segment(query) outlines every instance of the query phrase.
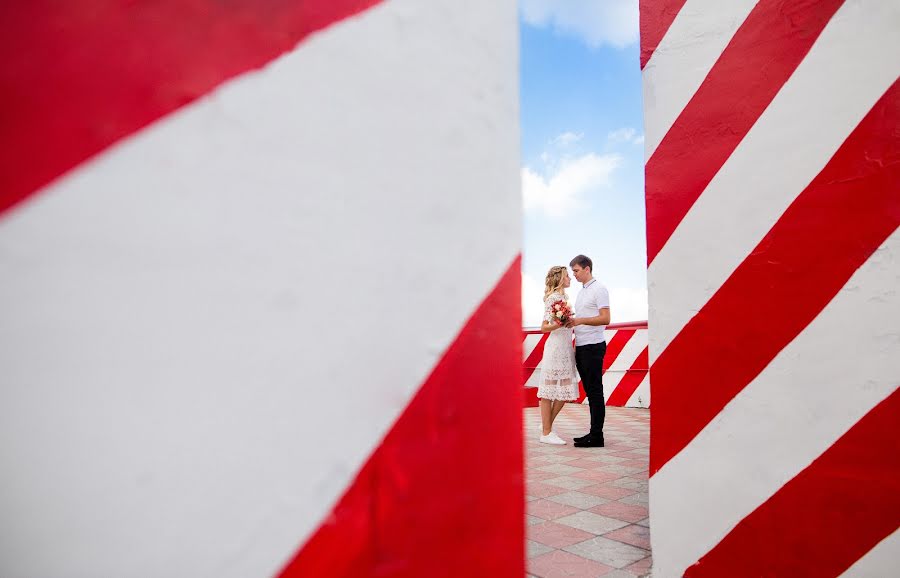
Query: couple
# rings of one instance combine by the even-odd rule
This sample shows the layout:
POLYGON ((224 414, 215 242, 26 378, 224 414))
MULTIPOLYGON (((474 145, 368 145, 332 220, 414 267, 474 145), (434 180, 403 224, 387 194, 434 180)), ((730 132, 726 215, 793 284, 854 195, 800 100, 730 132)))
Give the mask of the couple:
POLYGON ((545 313, 541 331, 550 334, 545 343, 541 365, 541 378, 537 395, 540 400, 542 427, 540 442, 557 445, 566 444, 552 429, 552 424, 566 402, 577 400, 579 395, 578 383, 580 374, 590 407, 591 425, 589 434, 574 439, 574 447, 604 447, 603 428, 605 416, 605 403, 602 385, 602 369, 606 346, 603 330, 610 320, 610 310, 608 290, 592 276, 592 260, 583 255, 577 255, 570 263, 573 275, 584 286, 576 299, 573 316, 562 322, 554 312, 558 302, 567 300, 565 289, 571 285, 566 266, 553 266, 546 275, 544 300, 545 313), (572 347, 573 330, 576 348, 572 347))

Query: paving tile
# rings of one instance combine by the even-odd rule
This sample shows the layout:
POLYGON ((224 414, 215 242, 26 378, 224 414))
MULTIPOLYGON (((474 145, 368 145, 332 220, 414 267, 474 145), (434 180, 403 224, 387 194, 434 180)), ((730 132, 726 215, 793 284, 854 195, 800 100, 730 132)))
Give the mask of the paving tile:
POLYGON ((526 555, 528 559, 530 559, 554 551, 555 549, 549 546, 530 540, 526 540, 526 555))
POLYGON ((550 465, 540 466, 536 469, 539 471, 543 471, 556 473, 560 475, 572 474, 577 473, 584 471, 582 468, 573 467, 560 463, 555 463, 550 465))
POLYGON ((650 548, 650 530, 646 527, 633 524, 604 534, 604 537, 622 542, 630 545, 649 550, 650 548))
POLYGON ((592 470, 588 470, 571 475, 573 477, 581 479, 592 480, 595 482, 601 482, 612 481, 620 478, 621 474, 605 471, 599 468, 592 470))
MULTIPOLYGON (((558 477, 558 474, 551 472, 546 472, 534 470, 529 470, 526 475, 526 482, 540 481, 556 477, 558 477)), ((529 468, 531 465, 529 462, 529 468)))
POLYGON ((611 500, 619 500, 625 497, 635 494, 636 492, 627 488, 623 488, 615 487, 605 483, 585 487, 578 490, 581 492, 586 493, 611 500))
POLYGON ((544 498, 562 493, 567 489, 554 485, 547 484, 543 482, 533 482, 535 483, 526 484, 526 494, 540 498, 544 498))
POLYGON ((589 480, 581 479, 569 476, 559 476, 559 477, 546 480, 543 483, 548 485, 552 485, 567 490, 575 490, 595 484, 596 480, 589 480))
POLYGON ((532 469, 544 466, 551 465, 558 462, 549 460, 543 455, 536 457, 531 457, 527 459, 527 466, 532 469))
POLYGON ((535 496, 527 495, 526 493, 525 500, 527 502, 529 502, 540 499, 539 497, 535 496))
POLYGON ((609 455, 599 455, 591 459, 608 463, 619 463, 628 461, 632 461, 628 458, 624 457, 609 455))
POLYGON ((591 533, 564 524, 549 521, 526 528, 528 539, 556 548, 560 548, 583 541, 592 537, 591 533))
POLYGON ((566 465, 571 465, 566 462, 576 461, 579 458, 575 457, 561 454, 557 453, 546 453, 541 456, 541 459, 546 461, 549 463, 566 463, 566 465))
POLYGON ((626 497, 619 499, 620 502, 629 504, 647 506, 649 502, 649 493, 639 492, 626 497))
POLYGON ((614 569, 602 578, 637 578, 637 576, 631 572, 626 569, 614 569))
POLYGON ((547 498, 548 500, 576 508, 580 510, 585 510, 607 502, 607 499, 577 491, 572 491, 547 498))
POLYGON ((650 520, 648 516, 647 518, 634 523, 650 528, 650 520))
POLYGON ((527 512, 531 515, 544 520, 552 520, 576 513, 580 509, 564 503, 565 502, 552 501, 548 498, 529 502, 527 505, 527 512))
POLYGON ((601 508, 603 505, 591 509, 591 511, 582 511, 557 519, 556 523, 563 524, 594 534, 600 535, 608 532, 628 525, 627 521, 622 520, 596 513, 596 508, 601 508))
POLYGON ((649 551, 600 536, 565 547, 565 551, 600 563, 615 568, 624 568, 636 562, 645 558, 649 555, 649 551))
POLYGON ((580 459, 576 459, 572 461, 566 462, 566 465, 588 469, 596 468, 602 464, 595 459, 586 458, 582 455, 580 459))
POLYGON ((525 518, 526 526, 530 526, 544 522, 544 520, 535 516, 530 515, 526 513, 525 518))
POLYGON ((528 571, 539 578, 555 578, 559 577, 578 578, 594 578, 608 575, 612 568, 601 563, 562 551, 556 551, 531 559, 528 564, 528 571))
POLYGON ((617 464, 608 464, 602 467, 602 471, 607 472, 616 473, 623 477, 631 475, 642 471, 643 467, 625 466, 621 463, 617 464))
POLYGON ((624 477, 610 483, 617 487, 622 487, 634 490, 638 492, 648 492, 649 486, 647 482, 634 479, 630 477, 624 477))
POLYGON ((630 504, 625 504, 618 501, 613 501, 591 508, 590 512, 620 520, 630 523, 634 523, 647 517, 649 511, 646 507, 630 504))
POLYGON ((652 555, 645 558, 626 567, 625 569, 637 576, 641 577, 650 575, 652 567, 652 555))

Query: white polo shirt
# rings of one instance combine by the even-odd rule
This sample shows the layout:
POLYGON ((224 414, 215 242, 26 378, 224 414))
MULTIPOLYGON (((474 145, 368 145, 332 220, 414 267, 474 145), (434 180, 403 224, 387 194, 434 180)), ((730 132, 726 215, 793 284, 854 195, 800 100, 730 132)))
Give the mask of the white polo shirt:
MULTIPOLYGON (((594 317, 600 315, 600 309, 610 307, 608 288, 595 279, 593 279, 583 286, 576 299, 574 310, 575 318, 594 317)), ((574 328, 576 346, 604 343, 605 339, 604 334, 605 326, 597 326, 579 325, 574 328)))

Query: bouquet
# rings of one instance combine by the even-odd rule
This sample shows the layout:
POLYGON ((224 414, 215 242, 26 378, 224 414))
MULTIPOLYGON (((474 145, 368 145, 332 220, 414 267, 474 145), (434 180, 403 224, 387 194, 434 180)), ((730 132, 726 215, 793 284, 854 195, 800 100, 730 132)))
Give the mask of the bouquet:
POLYGON ((565 324, 573 315, 573 313, 570 308, 568 302, 564 300, 560 300, 551 304, 550 309, 550 316, 554 319, 561 325, 565 324))

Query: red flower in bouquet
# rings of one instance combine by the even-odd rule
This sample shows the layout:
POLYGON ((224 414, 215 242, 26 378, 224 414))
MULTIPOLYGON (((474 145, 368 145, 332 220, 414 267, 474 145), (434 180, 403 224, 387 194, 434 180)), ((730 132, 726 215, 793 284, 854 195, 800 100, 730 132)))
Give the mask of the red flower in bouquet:
POLYGON ((551 306, 551 317, 555 318, 558 323, 562 324, 566 323, 573 314, 568 304, 565 300, 561 300, 554 302, 551 306))

